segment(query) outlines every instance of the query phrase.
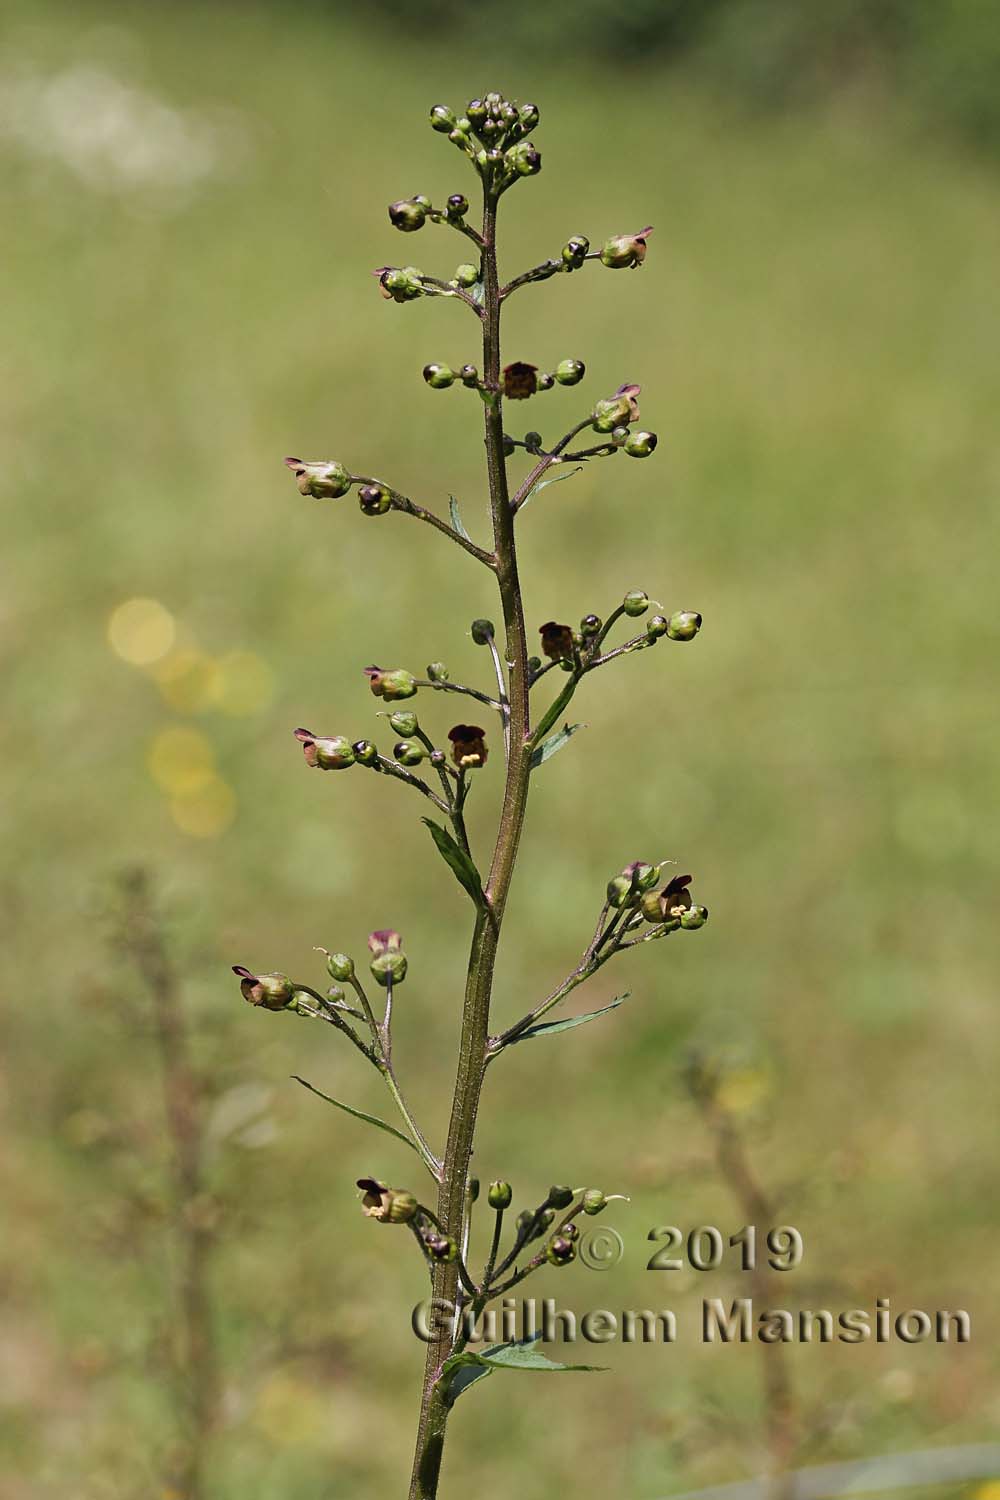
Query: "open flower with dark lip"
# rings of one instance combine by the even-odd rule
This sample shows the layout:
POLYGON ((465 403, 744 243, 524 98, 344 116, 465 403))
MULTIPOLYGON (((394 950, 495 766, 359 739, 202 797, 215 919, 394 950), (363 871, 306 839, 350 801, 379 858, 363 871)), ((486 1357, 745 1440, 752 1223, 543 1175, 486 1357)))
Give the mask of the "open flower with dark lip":
POLYGON ((488 756, 488 749, 485 742, 485 730, 478 726, 459 724, 448 731, 448 737, 452 744, 452 757, 455 764, 459 769, 479 768, 485 764, 488 756))
POLYGON ((526 399, 536 393, 538 372, 536 366, 530 363, 517 361, 506 366, 502 373, 503 394, 508 399, 526 399))
POLYGON ((313 735, 311 731, 303 728, 298 728, 293 731, 295 737, 302 745, 305 760, 310 767, 324 769, 339 769, 346 768, 354 764, 356 758, 354 748, 344 736, 325 737, 313 735))
POLYGON ((641 391, 641 386, 633 383, 620 386, 613 397, 601 400, 596 403, 593 414, 593 425, 596 430, 609 433, 619 426, 626 426, 638 420, 640 413, 637 399, 641 391))
POLYGON ((249 1003, 271 1010, 281 1010, 286 1008, 296 989, 286 974, 274 973, 257 976, 243 966, 233 966, 233 971, 240 979, 240 987, 242 995, 249 1003))
POLYGON ((599 253, 602 263, 609 268, 637 268, 642 265, 646 255, 648 234, 652 233, 652 226, 648 226, 636 233, 613 236, 607 240, 599 253))
POLYGON ((413 675, 404 669, 387 669, 374 665, 364 668, 364 674, 367 678, 373 695, 389 701, 394 701, 411 697, 417 693, 417 687, 413 675))
POLYGON ((550 621, 540 626, 541 650, 552 660, 572 659, 574 654, 574 643, 572 627, 554 621, 550 621))
POLYGON ((285 457, 284 462, 295 474, 300 494, 317 498, 337 498, 347 493, 352 483, 349 471, 337 461, 305 461, 295 457, 285 457))
POLYGON ((688 874, 680 874, 674 876, 661 890, 648 892, 644 897, 641 904, 643 914, 647 920, 655 924, 669 924, 675 927, 681 925, 681 920, 685 913, 692 909, 692 903, 689 887, 692 877, 688 874))
POLYGON ((365 1215, 385 1223, 406 1223, 414 1218, 419 1208, 418 1202, 413 1194, 403 1190, 391 1189, 376 1179, 359 1179, 356 1186, 363 1191, 362 1206, 365 1215))

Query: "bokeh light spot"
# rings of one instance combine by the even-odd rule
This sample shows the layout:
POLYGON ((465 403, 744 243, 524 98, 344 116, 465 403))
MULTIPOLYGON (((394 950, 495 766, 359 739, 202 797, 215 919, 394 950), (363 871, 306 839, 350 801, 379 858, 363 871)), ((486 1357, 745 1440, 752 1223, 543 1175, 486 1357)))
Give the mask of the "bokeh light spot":
POLYGON ((253 714, 268 706, 273 696, 274 678, 270 667, 257 655, 248 651, 234 651, 221 656, 216 662, 212 685, 213 702, 221 711, 234 716, 253 714))
POLYGON ((173 797, 170 806, 171 815, 176 825, 183 832, 195 837, 212 838, 221 835, 231 824, 235 816, 237 804, 236 794, 230 786, 214 773, 200 784, 173 797))
POLYGON ((214 701, 217 666, 213 659, 194 647, 177 649, 159 663, 154 674, 162 696, 171 708, 177 713, 199 713, 210 707, 214 701))
POLYGON ((193 728, 175 726, 160 731, 151 743, 147 757, 148 768, 153 778, 162 789, 172 795, 185 796, 193 794, 215 776, 215 759, 213 747, 204 734, 193 728))
POLYGON ((113 611, 108 620, 107 633, 110 646, 122 659, 136 666, 145 666, 160 660, 172 649, 176 634, 176 623, 170 612, 156 599, 138 597, 123 602, 113 611))

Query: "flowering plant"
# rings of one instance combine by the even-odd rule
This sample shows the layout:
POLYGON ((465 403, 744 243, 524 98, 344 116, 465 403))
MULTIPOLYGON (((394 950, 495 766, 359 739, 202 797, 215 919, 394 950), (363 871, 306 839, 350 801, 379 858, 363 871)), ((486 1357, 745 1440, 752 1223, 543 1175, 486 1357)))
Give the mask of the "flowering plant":
POLYGON ((392 1004, 409 971, 402 938, 392 929, 370 934, 368 970, 383 998, 377 1006, 351 955, 324 950, 330 983, 319 989, 280 973, 260 974, 236 966, 243 996, 256 1007, 318 1020, 335 1027, 382 1077, 400 1115, 400 1128, 330 1098, 329 1102, 392 1135, 418 1155, 433 1185, 428 1198, 367 1176, 358 1180, 364 1214, 380 1223, 407 1226, 429 1271, 436 1316, 427 1352, 409 1500, 437 1496, 446 1426, 458 1394, 497 1368, 564 1370, 529 1345, 513 1343, 473 1353, 465 1330, 484 1308, 543 1265, 565 1266, 576 1258, 579 1216, 600 1214, 609 1199, 603 1189, 553 1186, 541 1201, 518 1212, 508 1244, 503 1231, 514 1192, 500 1177, 484 1193, 493 1221, 488 1253, 480 1271, 470 1255, 471 1220, 480 1187, 468 1170, 486 1069, 516 1044, 596 1019, 603 1011, 554 1020, 545 1019, 572 991, 628 949, 704 926, 708 912, 690 897, 691 878, 653 861, 632 860, 609 880, 590 940, 570 974, 517 1022, 497 1034, 489 1029, 494 970, 532 779, 581 727, 563 718, 585 676, 666 639, 689 642, 699 631, 702 616, 686 609, 654 614, 645 590, 631 589, 604 618, 587 613, 577 626, 548 619, 537 628, 540 655, 532 653, 518 573, 516 525, 519 512, 550 483, 571 473, 567 466, 617 456, 648 458, 656 448, 656 434, 638 428, 640 387, 628 382, 590 406, 560 439, 547 445, 534 429, 516 437, 505 425, 504 403, 579 384, 586 374, 582 360, 566 357, 549 373, 526 361, 501 362, 501 312, 512 295, 553 275, 577 273, 590 261, 614 270, 642 267, 651 229, 612 235, 594 252, 587 237, 573 234, 556 255, 502 285, 497 264, 497 217, 502 196, 543 164, 531 137, 539 110, 492 93, 471 101, 461 117, 442 104, 431 110, 431 125, 457 147, 479 178, 483 208, 479 228, 469 222, 469 200, 456 192, 439 208, 422 194, 389 206, 390 224, 405 234, 439 224, 461 235, 473 248, 449 279, 435 278, 412 266, 381 266, 375 273, 382 296, 399 304, 427 296, 453 299, 480 325, 481 364, 428 363, 423 377, 434 390, 460 386, 479 395, 484 420, 492 547, 474 544, 453 500, 447 520, 374 476, 355 474, 341 461, 286 459, 304 496, 339 502, 354 489, 363 515, 406 514, 436 529, 489 573, 498 591, 503 629, 484 618, 472 622, 472 639, 486 651, 492 681, 487 689, 454 682, 439 661, 419 675, 406 667, 364 667, 370 692, 389 706, 388 722, 397 742, 387 755, 371 740, 294 730, 309 767, 328 772, 361 767, 405 784, 435 809, 425 822, 440 855, 470 900, 471 941, 450 1120, 444 1148, 433 1146, 406 1102, 392 1051, 392 1004), (493 848, 484 856, 471 846, 463 813, 477 777, 501 763, 505 788, 493 848), (420 694, 470 697, 492 729, 460 721, 439 734, 419 718, 410 701, 420 694), (623 621, 645 621, 629 639, 611 645, 611 633, 623 621), (522 452, 532 461, 523 477, 513 482, 508 467, 522 452))

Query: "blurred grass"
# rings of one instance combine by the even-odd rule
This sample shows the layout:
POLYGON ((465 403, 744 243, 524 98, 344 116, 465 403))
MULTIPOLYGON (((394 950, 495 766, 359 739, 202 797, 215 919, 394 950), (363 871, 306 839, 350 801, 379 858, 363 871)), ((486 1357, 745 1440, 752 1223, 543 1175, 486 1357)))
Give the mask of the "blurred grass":
MULTIPOLYGON (((709 929, 601 974, 581 1009, 630 987, 634 999, 600 1025, 510 1056, 489 1080, 477 1157, 483 1179, 509 1174, 525 1202, 556 1180, 595 1181, 633 1196, 611 1216, 630 1247, 621 1268, 538 1284, 574 1307, 693 1306, 739 1278, 650 1283, 644 1234, 656 1222, 739 1224, 675 1077, 689 1040, 734 1045, 769 1083, 751 1149, 808 1249, 790 1305, 966 1306, 974 1319, 970 1348, 803 1349, 793 1361, 819 1460, 985 1438, 999 1420, 993 1182, 996 1118, 994 743, 998 206, 994 176, 954 153, 907 150, 888 123, 858 113, 737 124, 676 80, 639 92, 608 70, 401 35, 395 47, 310 13, 89 4, 8 6, 3 49, 2 251, 10 287, 3 368, 6 672, 4 849, 9 986, 0 1165, 5 1203, 0 1431, 10 1450, 0 1497, 122 1497, 155 1492, 171 1436, 162 1360, 166 1253, 157 1078, 141 991, 108 951, 102 912, 113 870, 139 858, 163 884, 203 1062, 222 1101, 261 1100, 265 1144, 219 1146, 211 1172, 228 1209, 216 1278, 229 1387, 211 1494, 295 1496, 397 1494, 407 1464, 421 1356, 407 1323, 424 1281, 404 1246, 359 1220, 353 1178, 406 1173, 410 1163, 286 1082, 294 1070, 366 1108, 384 1109, 373 1079, 298 1022, 247 1012, 227 971, 233 961, 318 979, 313 944, 360 949, 373 926, 405 933, 412 972, 400 1002, 398 1053, 421 1117, 440 1135, 453 1068, 467 913, 400 787, 307 774, 288 729, 370 734, 376 725, 360 666, 446 659, 456 678, 483 678, 465 621, 494 609, 484 574, 414 524, 298 500, 280 455, 339 456, 440 507, 455 493, 474 536, 486 526, 473 399, 429 393, 418 374, 426 360, 476 357, 460 307, 382 303, 367 269, 398 257, 447 273, 463 252, 434 230, 401 247, 383 218, 390 198, 466 188, 457 154, 422 126, 426 106, 493 84, 540 101, 545 174, 505 203, 504 261, 511 272, 553 252, 568 234, 657 226, 641 276, 586 274, 525 291, 509 308, 505 352, 546 366, 568 354, 588 360, 586 388, 546 396, 524 421, 550 435, 624 378, 643 382, 643 416, 662 436, 654 464, 595 466, 534 502, 522 525, 530 620, 606 612, 629 586, 706 615, 698 643, 625 662, 589 685, 578 706, 590 728, 538 777, 498 990, 497 1015, 512 1019, 573 965, 610 872, 637 855, 679 859, 714 914, 709 929), (249 716, 172 710, 152 679, 108 650, 109 614, 133 596, 158 598, 208 657, 251 651, 273 672, 274 695, 249 716), (146 768, 151 742, 175 724, 201 730, 237 800, 234 822, 215 839, 184 835, 146 768), (129 152, 178 120, 210 151, 206 175, 186 184, 129 152)), ((688 1337, 674 1349, 607 1348, 612 1373, 544 1388, 508 1377, 457 1413, 446 1493, 547 1495, 560 1474, 639 1500, 758 1471, 763 1447, 755 1350, 705 1350, 688 1337)), ((475 795, 474 833, 486 838, 499 780, 496 754, 475 795)), ((437 700, 421 712, 440 733, 452 720, 437 700)))

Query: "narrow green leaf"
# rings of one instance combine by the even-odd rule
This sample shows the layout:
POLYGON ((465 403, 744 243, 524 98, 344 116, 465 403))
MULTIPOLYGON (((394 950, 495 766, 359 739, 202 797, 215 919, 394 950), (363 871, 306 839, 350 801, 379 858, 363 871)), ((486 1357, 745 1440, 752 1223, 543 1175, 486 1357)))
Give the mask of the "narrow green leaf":
POLYGON ((453 496, 449 496, 449 508, 451 523, 454 530, 462 537, 466 540, 471 542, 471 538, 468 533, 462 521, 459 510, 457 499, 453 496))
POLYGON ((415 1143, 394 1127, 386 1122, 361 1110, 355 1108, 326 1094, 298 1075, 291 1076, 306 1088, 326 1101, 353 1116, 382 1130, 398 1139, 415 1151, 417 1150, 415 1143))
POLYGON ((523 1341, 495 1346, 477 1356, 491 1369, 502 1368, 540 1372, 597 1371, 607 1368, 582 1364, 568 1364, 553 1362, 531 1345, 534 1341, 523 1341))
POLYGON ((566 723, 563 728, 550 735, 532 753, 530 765, 532 770, 536 769, 560 750, 577 731, 588 726, 581 723, 572 724, 566 723))
POLYGON ((443 1375, 446 1379, 445 1402, 450 1407, 472 1384, 500 1368, 517 1369, 538 1372, 599 1371, 605 1368, 587 1365, 571 1365, 553 1362, 533 1347, 541 1337, 540 1331, 523 1340, 496 1345, 478 1352, 467 1350, 451 1357, 443 1364, 443 1375))
POLYGON ((448 831, 429 818, 421 819, 429 830, 440 854, 452 870, 459 882, 477 905, 485 905, 480 875, 474 863, 448 831))
POLYGON ((526 1030, 510 1040, 508 1045, 528 1039, 545 1036, 568 1030, 587 1023, 617 1008, 628 998, 630 992, 625 992, 607 1005, 595 1011, 552 1022, 543 1022, 526 1030))
POLYGON ((533 497, 550 484, 570 478, 582 471, 582 465, 575 468, 566 470, 541 478, 529 491, 518 509, 523 509, 533 497))

